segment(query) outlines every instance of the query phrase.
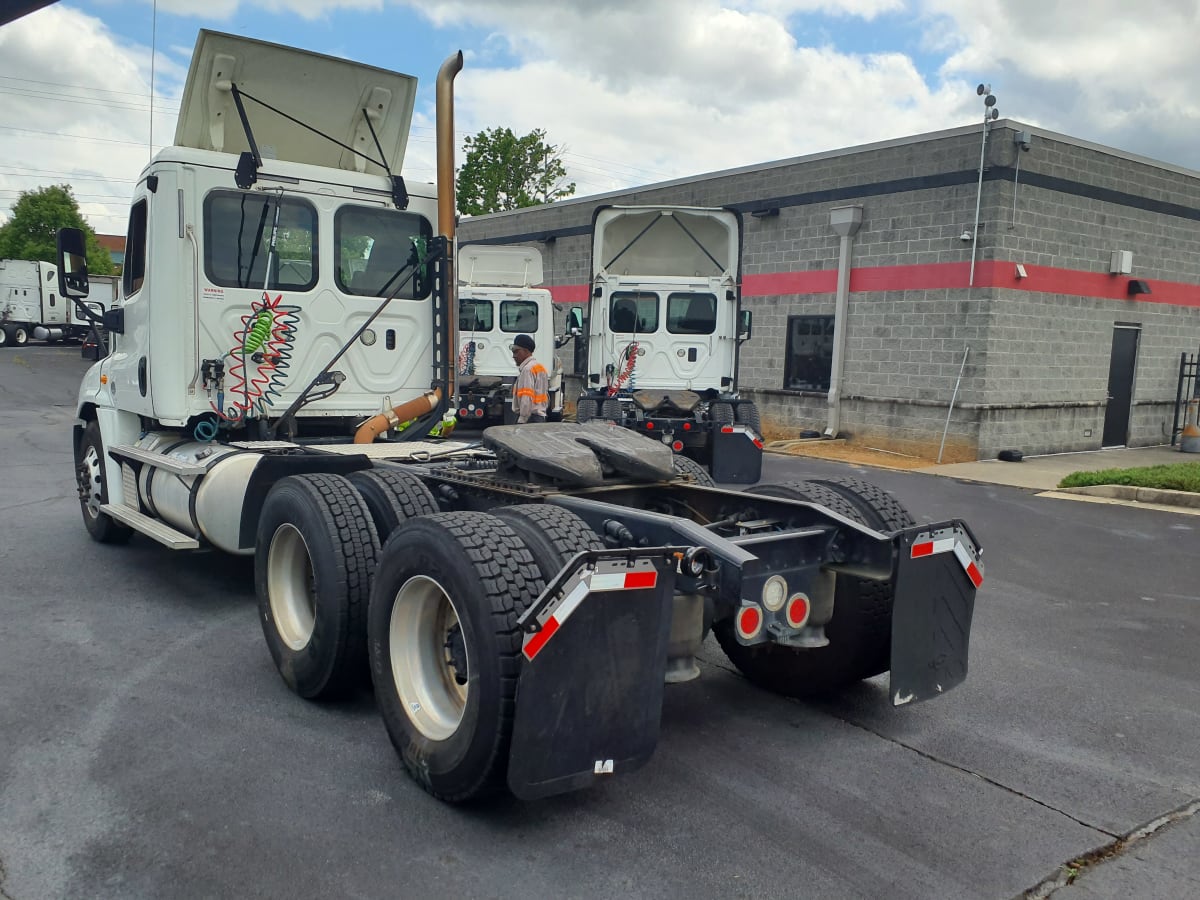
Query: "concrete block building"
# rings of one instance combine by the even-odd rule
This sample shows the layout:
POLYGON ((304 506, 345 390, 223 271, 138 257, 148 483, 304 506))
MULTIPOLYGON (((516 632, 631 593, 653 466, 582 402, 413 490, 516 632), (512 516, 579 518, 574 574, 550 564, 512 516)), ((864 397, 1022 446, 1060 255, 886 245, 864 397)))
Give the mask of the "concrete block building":
MULTIPOLYGON (((548 286, 562 310, 588 301, 591 219, 596 206, 655 204, 732 207, 744 215, 741 301, 754 315, 753 337, 741 347, 740 389, 759 404, 767 438, 785 438, 834 426, 852 442, 948 461, 993 457, 1001 448, 1040 453, 1167 443, 1172 437, 1181 354, 1200 348, 1200 173, 1002 119, 984 131, 983 124, 730 170, 512 212, 465 218, 459 225, 459 243, 531 244, 541 249, 548 286), (837 316, 839 267, 849 276, 841 317, 837 316)), ((559 351, 566 372, 574 370, 569 347, 559 351)))

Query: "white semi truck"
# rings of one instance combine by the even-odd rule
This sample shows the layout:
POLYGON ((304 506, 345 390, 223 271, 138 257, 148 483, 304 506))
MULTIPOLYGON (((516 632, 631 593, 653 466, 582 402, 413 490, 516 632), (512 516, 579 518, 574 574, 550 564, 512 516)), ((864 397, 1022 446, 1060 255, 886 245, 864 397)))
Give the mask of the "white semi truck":
POLYGON ((534 247, 467 245, 460 250, 457 261, 459 350, 457 359, 458 395, 455 405, 458 423, 482 426, 515 422, 510 395, 517 371, 511 355, 511 345, 517 334, 529 334, 536 344, 535 356, 549 371, 547 420, 562 420, 562 366, 555 354, 556 346, 552 296, 548 290, 537 286, 543 281, 542 254, 534 247))
POLYGON ((750 337, 750 313, 740 306, 741 218, 735 210, 709 208, 605 206, 595 210, 592 229, 592 287, 588 303, 585 385, 577 404, 577 421, 599 418, 637 430, 708 466, 718 482, 753 483, 760 478, 762 445, 758 406, 737 393, 740 344, 750 337))
MULTIPOLYGON (((0 260, 0 346, 24 346, 31 338, 53 341, 83 338, 93 326, 59 290, 57 267, 41 260, 0 260)), ((98 314, 109 308, 96 298, 104 296, 102 276, 98 279, 100 290, 87 301, 93 312, 98 314)))
MULTIPOLYGON (((369 676, 391 742, 411 775, 433 795, 454 803, 503 787, 527 799, 580 788, 635 770, 649 759, 657 742, 664 685, 700 676, 694 654, 710 629, 735 665, 760 686, 789 695, 820 694, 890 669, 893 704, 932 698, 965 679, 971 611, 982 576, 978 543, 960 520, 916 525, 892 496, 864 482, 837 478, 723 491, 694 463, 654 440, 605 423, 495 426, 474 442, 425 438, 457 390, 452 86, 462 54, 445 62, 437 81, 438 185, 406 183, 399 175, 416 86, 409 76, 234 36, 201 31, 184 90, 175 145, 157 154, 137 180, 132 202, 121 306, 100 316, 113 343, 82 380, 74 438, 77 484, 84 523, 94 540, 117 545, 139 534, 180 553, 204 547, 254 557, 256 590, 265 642, 283 680, 302 699, 333 698, 359 689, 369 676)), ((90 290, 81 232, 59 234, 60 292, 77 300, 90 290)))

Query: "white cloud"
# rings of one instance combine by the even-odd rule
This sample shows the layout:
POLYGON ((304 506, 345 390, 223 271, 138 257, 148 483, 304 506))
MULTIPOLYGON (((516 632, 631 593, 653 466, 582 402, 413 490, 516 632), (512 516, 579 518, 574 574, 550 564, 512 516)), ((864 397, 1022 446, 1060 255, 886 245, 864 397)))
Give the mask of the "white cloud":
MULTIPOLYGON (((1003 116, 1184 165, 1200 166, 1200 148, 1194 146, 1200 110, 1193 86, 1200 82, 1200 58, 1191 47, 1200 28, 1200 9, 1193 0, 1147 0, 1134 9, 1122 0, 1095 0, 1084 12, 1065 0, 704 0, 450 0, 436 4, 402 0, 159 0, 158 12, 196 15, 207 28, 255 8, 317 22, 337 8, 385 9, 380 18, 390 28, 414 15, 457 33, 478 33, 456 91, 460 134, 495 126, 546 130, 552 143, 564 146, 570 175, 586 194, 978 122, 981 110, 974 84, 991 82, 1003 116), (856 27, 870 27, 872 46, 878 45, 880 25, 901 14, 919 24, 921 71, 902 45, 873 54, 852 53, 836 42, 856 27), (819 46, 804 45, 794 35, 814 32, 824 35, 819 46)), ((30 171, 107 175, 124 183, 77 182, 77 194, 113 196, 107 230, 119 229, 130 181, 147 159, 149 48, 124 41, 98 21, 60 4, 0 29, 0 125, 0 210, 11 202, 13 189, 62 179, 33 180, 30 171), (125 93, 91 94, 55 85, 94 84, 102 66, 105 85, 125 93), (108 142, 62 141, 35 131, 107 138, 108 142), (47 103, 45 94, 66 93, 69 102, 47 103)), ((158 53, 156 144, 169 140, 188 47, 158 53)), ((406 171, 410 178, 433 178, 432 109, 417 109, 406 171)), ((354 57, 355 40, 338 34, 347 56, 354 57)), ((363 61, 387 67, 405 65, 386 58, 363 61)), ((329 42, 324 31, 307 46, 329 42)), ((434 73, 418 72, 427 87, 434 73)))
MULTIPOLYGON (((70 183, 84 215, 98 232, 123 231, 133 179, 150 158, 150 49, 122 43, 99 21, 67 6, 55 5, 0 28, 0 126, 0 206, 5 216, 20 191, 56 184, 70 183), (97 73, 104 72, 103 87, 81 87, 98 84, 97 73)), ((155 119, 155 144, 169 144, 173 134, 177 100, 159 96, 155 119)), ((159 84, 180 79, 184 71, 161 52, 155 62, 159 84)))

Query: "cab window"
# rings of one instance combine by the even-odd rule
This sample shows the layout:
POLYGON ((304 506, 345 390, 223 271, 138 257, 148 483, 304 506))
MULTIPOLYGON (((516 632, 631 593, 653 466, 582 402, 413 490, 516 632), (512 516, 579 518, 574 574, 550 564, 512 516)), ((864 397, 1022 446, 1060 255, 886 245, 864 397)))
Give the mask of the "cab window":
POLYGON ((493 305, 490 300, 475 298, 460 299, 459 306, 459 332, 490 332, 493 327, 493 305))
POLYGON ((532 334, 538 329, 538 310, 536 302, 530 301, 502 301, 500 305, 500 327, 503 332, 532 334))
POLYGON ((667 331, 674 334, 684 334, 701 335, 714 333, 716 326, 716 298, 714 294, 703 293, 677 292, 669 295, 667 302, 667 331))
POLYGON ((334 224, 335 257, 338 261, 337 276, 338 287, 345 293, 362 296, 380 297, 395 296, 408 299, 423 299, 429 295, 432 283, 427 265, 413 265, 425 256, 428 243, 432 236, 432 226, 428 220, 417 214, 375 207, 346 206, 338 210, 334 224))
POLYGON ((126 298, 136 295, 140 290, 144 281, 146 266, 148 202, 144 199, 135 203, 131 210, 128 224, 125 259, 122 272, 123 292, 126 298))
POLYGON ((610 328, 613 333, 650 333, 658 330, 658 295, 652 292, 616 292, 611 295, 610 328))
POLYGON ((291 291, 306 291, 315 286, 318 276, 316 251, 318 244, 316 211, 308 201, 293 197, 235 191, 214 191, 205 198, 204 219, 205 274, 213 284, 226 287, 251 288, 268 288, 291 291), (278 229, 269 281, 267 277, 267 266, 278 207, 278 229))

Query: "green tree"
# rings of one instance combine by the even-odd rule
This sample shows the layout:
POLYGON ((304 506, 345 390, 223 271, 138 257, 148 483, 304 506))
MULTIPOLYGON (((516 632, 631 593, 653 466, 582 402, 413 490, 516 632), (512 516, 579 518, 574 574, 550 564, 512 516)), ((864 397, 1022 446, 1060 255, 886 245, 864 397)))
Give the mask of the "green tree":
POLYGON ((69 185, 56 185, 20 193, 8 222, 0 227, 0 258, 55 262, 57 253, 56 240, 58 229, 65 227, 81 228, 85 235, 89 273, 107 275, 115 273, 110 254, 100 246, 93 229, 85 222, 69 185))
POLYGON ((466 215, 475 215, 516 209, 553 201, 574 194, 576 185, 565 181, 566 171, 562 163, 560 148, 547 143, 545 130, 537 129, 519 138, 508 127, 484 130, 464 141, 466 157, 457 177, 457 203, 459 212, 466 215))

